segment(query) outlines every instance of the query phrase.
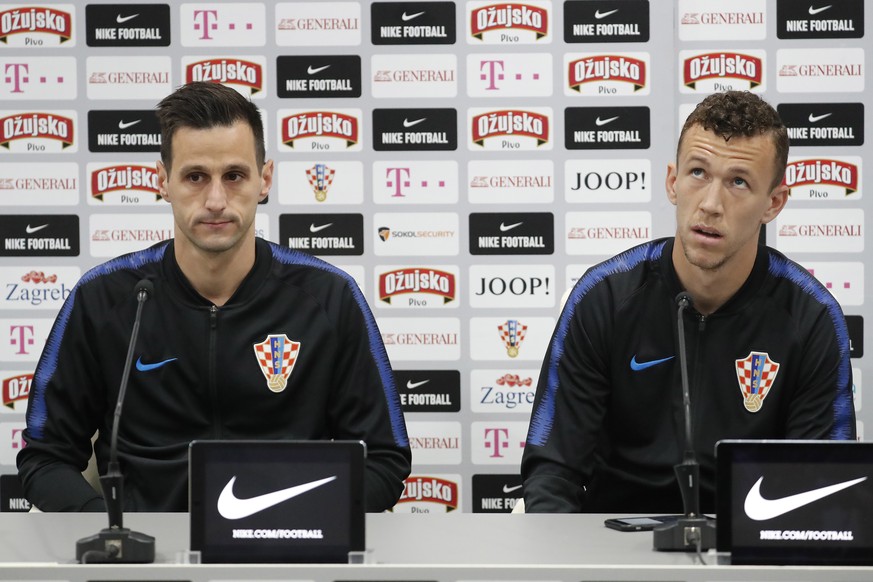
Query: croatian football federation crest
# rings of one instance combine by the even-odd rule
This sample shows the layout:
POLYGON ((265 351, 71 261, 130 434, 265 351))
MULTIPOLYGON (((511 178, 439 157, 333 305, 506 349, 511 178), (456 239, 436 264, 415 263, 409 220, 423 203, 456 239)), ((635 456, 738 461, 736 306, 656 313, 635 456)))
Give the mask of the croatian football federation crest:
POLYGON ((514 358, 518 356, 520 344, 524 340, 528 326, 520 324, 517 320, 507 320, 506 322, 498 326, 500 336, 506 347, 508 356, 514 358))
POLYGON ((267 380, 268 388, 275 393, 281 392, 286 388, 288 378, 292 371, 298 357, 301 344, 288 338, 285 334, 280 335, 270 334, 263 342, 253 345, 257 360, 267 380))
POLYGON ((328 188, 331 186, 335 174, 335 170, 330 168, 323 163, 317 163, 306 171, 309 182, 313 189, 317 202, 323 202, 326 200, 328 188))
POLYGON ((767 353, 753 351, 744 359, 736 359, 736 369, 739 385, 744 401, 745 408, 750 412, 757 412, 762 408, 764 400, 775 381, 780 365, 770 359, 767 353))

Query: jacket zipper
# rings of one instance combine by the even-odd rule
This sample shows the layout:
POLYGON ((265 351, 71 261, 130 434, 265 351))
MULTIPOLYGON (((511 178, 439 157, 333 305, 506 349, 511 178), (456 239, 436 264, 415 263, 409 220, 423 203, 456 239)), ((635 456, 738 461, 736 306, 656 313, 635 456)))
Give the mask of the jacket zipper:
POLYGON ((212 434, 215 439, 220 438, 221 416, 218 391, 216 380, 217 376, 216 371, 216 362, 217 328, 218 308, 214 305, 210 307, 210 323, 208 361, 209 392, 212 403, 213 419, 212 434))

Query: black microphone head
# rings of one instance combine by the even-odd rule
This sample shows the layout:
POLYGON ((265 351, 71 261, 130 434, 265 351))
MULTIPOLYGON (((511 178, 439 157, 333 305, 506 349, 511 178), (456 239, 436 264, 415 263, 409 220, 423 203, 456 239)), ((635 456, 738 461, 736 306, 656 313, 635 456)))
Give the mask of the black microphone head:
POLYGON ((677 304, 681 307, 690 307, 693 305, 693 301, 692 297, 688 292, 682 291, 676 296, 675 300, 677 304))
POLYGON ((135 289, 135 293, 137 297, 144 293, 146 299, 150 297, 154 294, 154 286, 152 282, 148 279, 142 279, 136 284, 135 289))

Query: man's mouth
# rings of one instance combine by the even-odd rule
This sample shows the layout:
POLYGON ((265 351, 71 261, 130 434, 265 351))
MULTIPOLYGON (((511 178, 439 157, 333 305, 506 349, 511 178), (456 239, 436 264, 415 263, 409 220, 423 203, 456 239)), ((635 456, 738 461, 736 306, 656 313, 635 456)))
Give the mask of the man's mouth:
POLYGON ((717 239, 722 238, 722 234, 716 229, 702 225, 697 225, 691 228, 693 232, 706 238, 713 239, 717 239))

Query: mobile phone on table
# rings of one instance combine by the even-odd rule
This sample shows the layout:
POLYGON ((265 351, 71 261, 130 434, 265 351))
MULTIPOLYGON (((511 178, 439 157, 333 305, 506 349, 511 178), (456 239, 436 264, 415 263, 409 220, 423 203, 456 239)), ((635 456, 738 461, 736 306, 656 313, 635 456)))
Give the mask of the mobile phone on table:
POLYGON ((630 517, 605 519, 604 524, 606 527, 620 531, 649 531, 660 525, 672 523, 682 516, 674 515, 660 515, 658 516, 630 517))

